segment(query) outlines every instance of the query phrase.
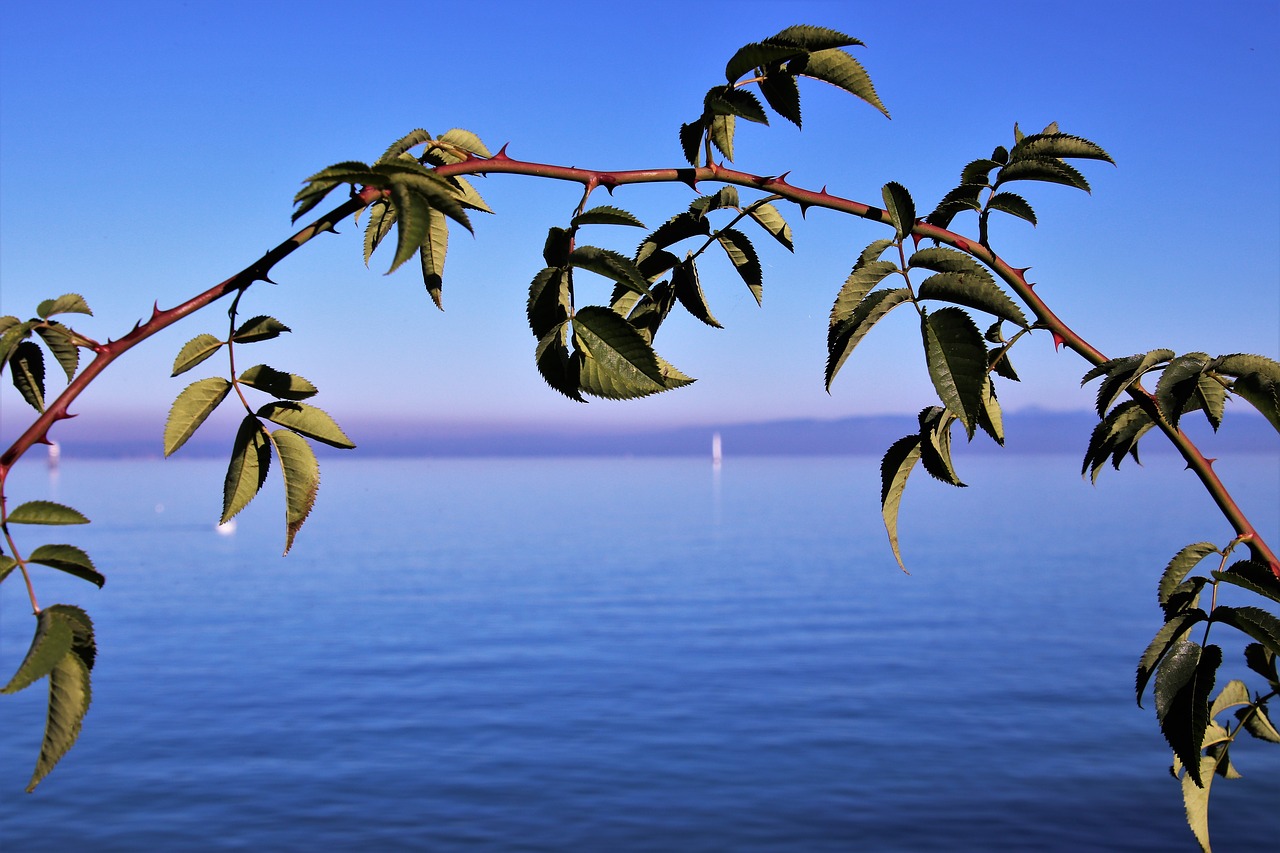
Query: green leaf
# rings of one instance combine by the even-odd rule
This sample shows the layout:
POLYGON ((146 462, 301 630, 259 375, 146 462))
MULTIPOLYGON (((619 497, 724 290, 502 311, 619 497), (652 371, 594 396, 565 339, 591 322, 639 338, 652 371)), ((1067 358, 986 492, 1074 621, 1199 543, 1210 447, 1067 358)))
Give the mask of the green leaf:
POLYGON ((73 379, 79 364, 79 349, 69 336, 69 329, 55 321, 48 321, 48 326, 35 327, 35 330, 63 369, 69 383, 73 379))
POLYGON ((313 451, 306 440, 288 429, 269 432, 269 439, 279 461, 285 485, 286 507, 286 540, 284 555, 289 552, 296 536, 314 506, 319 486, 319 466, 313 451))
POLYGON ((888 212, 895 227, 897 239, 901 240, 911 233, 916 221, 915 207, 910 195, 906 188, 897 182, 887 182, 882 189, 882 195, 888 212))
POLYGON ((829 318, 829 342, 835 329, 850 320, 869 292, 887 277, 898 270, 897 265, 889 261, 867 260, 865 251, 843 284, 834 302, 829 318))
POLYGON ((1021 381, 1012 365, 1008 354, 1009 346, 1007 346, 997 347, 990 350, 988 356, 988 362, 992 372, 1001 377, 1013 381, 1021 381))
POLYGON ((1002 411, 995 393, 994 385, 989 376, 983 387, 983 407, 979 414, 978 425, 999 445, 1004 446, 1004 435, 1002 411))
POLYGON ((171 376, 176 376, 191 369, 214 355, 224 343, 211 334, 203 333, 190 340, 184 345, 175 359, 171 376))
POLYGON ((721 324, 714 318, 707 303, 692 255, 673 270, 671 282, 674 295, 689 313, 702 322, 715 328, 723 328, 721 324))
POLYGON ((1022 311, 1004 291, 995 284, 991 276, 985 270, 980 273, 960 272, 941 272, 927 278, 917 288, 918 299, 940 300, 980 310, 1024 328, 1028 328, 1028 323, 1022 311))
POLYGON ((314 396, 318 391, 316 387, 303 377, 279 371, 264 364, 257 364, 244 371, 238 379, 242 383, 277 397, 289 400, 302 400, 314 396))
POLYGON ((530 327, 535 337, 541 339, 554 329, 561 327, 567 321, 573 310, 573 296, 571 272, 567 269, 552 267, 546 267, 538 273, 531 284, 527 304, 527 316, 530 327))
POLYGON ((847 319, 829 327, 828 338, 828 356, 825 374, 826 387, 829 393, 832 381, 855 347, 878 321, 895 307, 910 301, 910 292, 906 287, 897 289, 872 291, 861 300, 847 319))
POLYGON ((762 269, 757 255, 749 239, 741 232, 731 228, 726 228, 716 233, 716 239, 739 274, 750 290, 759 306, 762 302, 762 286, 763 280, 762 269))
POLYGON ((1244 654, 1246 664, 1249 669, 1267 679, 1273 690, 1280 691, 1280 676, 1277 672, 1277 655, 1267 650, 1259 643, 1251 643, 1246 646, 1244 654))
POLYGON ((271 459, 271 445, 266 431, 256 416, 248 415, 242 421, 235 438, 228 468, 224 480, 223 506, 220 523, 226 523, 243 509, 258 494, 268 475, 271 459))
POLYGON ((97 571, 92 561, 86 552, 76 546, 61 544, 56 545, 42 545, 33 550, 27 558, 29 562, 36 563, 54 568, 93 583, 100 588, 105 584, 105 577, 97 571))
POLYGON ((734 158, 734 141, 736 129, 736 117, 732 115, 715 115, 710 120, 710 138, 715 147, 731 162, 734 158))
POLYGON ((953 486, 966 487, 955 472, 951 458, 951 442, 950 427, 956 419, 954 414, 940 407, 930 407, 921 411, 918 417, 920 426, 920 459, 926 471, 936 479, 953 486))
POLYGON ((764 44, 780 44, 793 45, 813 51, 852 46, 863 46, 864 42, 836 30, 808 25, 793 25, 764 40, 764 44))
POLYGON ((1057 132, 1024 136, 1009 152, 1010 161, 1047 158, 1067 158, 1101 160, 1114 164, 1114 160, 1099 146, 1085 138, 1057 132))
POLYGON ((1033 209, 1024 198, 1016 194, 1008 192, 1001 192, 993 195, 987 202, 987 209, 1001 211, 1030 222, 1033 226, 1037 224, 1037 219, 1033 209))
POLYGON ((1210 709, 1210 719, 1215 718, 1223 712, 1233 707, 1249 705, 1251 701, 1250 693, 1244 682, 1234 678, 1226 684, 1212 703, 1210 709))
POLYGON ((1266 706, 1260 704, 1250 708, 1237 711, 1236 715, 1241 721, 1246 731, 1255 738, 1272 743, 1280 743, 1280 733, 1270 718, 1266 706))
POLYGON ((746 210, 749 217, 763 228, 780 243, 790 251, 794 251, 791 229, 779 212, 771 203, 756 203, 749 206, 746 210))
POLYGON ((649 295, 648 281, 633 261, 616 252, 592 246, 579 246, 570 253, 568 261, 571 266, 583 269, 605 277, 636 293, 649 295))
POLYGON ((37 315, 44 320, 56 314, 71 313, 83 314, 92 316, 92 312, 83 297, 79 294, 69 293, 53 299, 42 301, 37 308, 37 315))
POLYGON ((1131 455, 1138 461, 1137 445, 1141 437, 1154 426, 1154 421, 1133 399, 1118 405, 1102 420, 1092 433, 1082 468, 1082 474, 1088 473, 1094 483, 1109 457, 1113 466, 1117 471, 1125 455, 1131 455))
POLYGON ((461 176, 451 176, 445 179, 448 184, 454 188, 455 194, 463 207, 486 213, 493 214, 492 210, 467 179, 461 176))
POLYGON ((350 449, 356 447, 329 414, 322 410, 304 403, 288 401, 277 401, 262 406, 256 413, 258 417, 263 418, 300 434, 337 448, 350 449))
POLYGON ((410 132, 395 142, 391 144, 377 162, 393 161, 405 154, 412 148, 425 142, 431 141, 432 137, 426 130, 419 128, 410 132))
POLYGON ((709 211, 721 209, 737 209, 741 208, 739 196, 736 187, 726 186, 721 188, 715 193, 699 197, 689 204, 689 213, 700 217, 705 216, 709 211))
POLYGON ((900 505, 906 482, 911 470, 920 458, 920 435, 908 435, 897 441, 888 449, 881 462, 881 473, 882 489, 881 494, 882 514, 893 553, 900 568, 906 571, 899 548, 897 523, 900 505))
POLYGON ((712 88, 704 98, 704 115, 740 117, 749 121, 768 125, 767 116, 758 99, 748 91, 730 86, 712 88))
POLYGON ((579 214, 571 220, 571 225, 575 228, 585 225, 615 225, 645 227, 641 221, 629 212, 613 206, 607 206, 594 207, 579 214))
POLYGON ((970 162, 962 169, 961 178, 961 185, 973 185, 979 189, 990 185, 990 172, 1002 166, 1007 160, 980 158, 970 162))
POLYGON ((38 613, 35 634, 27 653, 19 667, 8 683, 0 690, 1 694, 15 694, 50 674, 61 659, 70 653, 74 639, 71 623, 60 617, 51 607, 38 613))
POLYGON ((1097 370, 1111 366, 1106 372, 1106 376, 1099 388, 1097 400, 1097 410, 1100 417, 1104 415, 1117 398, 1126 391, 1146 373, 1176 356, 1172 350, 1161 348, 1142 354, 1109 361, 1086 374, 1086 381, 1094 375, 1097 370))
POLYGON ((1258 642, 1268 651, 1276 655, 1280 655, 1280 619, 1261 608, 1250 606, 1240 606, 1234 607, 1219 605, 1211 613, 1210 621, 1231 625, 1258 642))
MULTIPOLYGON (((626 318, 630 325, 638 331, 650 346, 661 324, 665 321, 676 301, 673 289, 669 283, 664 281, 652 288, 650 296, 640 296, 632 306, 626 318)), ((614 308, 614 314, 619 312, 614 308)))
POLYGON ((1207 613, 1198 609, 1191 609, 1178 614, 1168 619, 1142 654, 1136 673, 1135 687, 1137 704, 1141 707, 1143 695, 1151 677, 1156 671, 1165 657, 1194 625, 1207 620, 1207 613))
POLYGON ((45 379, 45 370, 43 353, 37 345, 29 341, 22 341, 16 345, 8 361, 12 382, 25 401, 39 412, 44 412, 45 379))
POLYGON ((18 564, 15 560, 7 555, 0 553, 0 583, 2 583, 5 579, 13 570, 17 568, 18 564))
POLYGON ((585 402, 580 394, 577 363, 571 358, 567 344, 568 324, 567 320, 549 328, 539 339, 535 354, 536 365, 541 376, 552 389, 577 402, 585 402))
POLYGON ((960 308, 944 308, 935 312, 922 314, 921 328, 929 374, 940 400, 960 418, 970 439, 983 408, 983 384, 986 380, 987 351, 980 332, 970 317, 960 308))
POLYGON ((1216 571, 1212 573, 1215 579, 1248 589, 1258 594, 1280 603, 1280 582, 1266 564, 1252 560, 1243 560, 1235 563, 1224 571, 1216 571))
POLYGON ((1162 732, 1170 746, 1197 783, 1203 786, 1206 782, 1199 772, 1200 749, 1208 723, 1208 698, 1212 691, 1216 673, 1222 659, 1221 649, 1213 644, 1202 648, 1192 641, 1180 640, 1175 642, 1156 674, 1155 683, 1156 710, 1162 732))
POLYGON ((5 523, 15 523, 53 525, 87 524, 90 520, 73 508, 54 502, 42 500, 36 500, 23 503, 11 511, 5 519, 5 523))
POLYGON ((769 72, 758 84, 767 104, 780 115, 798 127, 802 126, 798 84, 794 75, 785 71, 769 72))
MULTIPOLYGON (((427 170, 415 161, 398 161, 378 164, 373 169, 388 177, 392 203, 396 206, 400 230, 405 229, 406 208, 420 204, 435 208, 462 225, 470 232, 472 227, 465 209, 458 197, 459 190, 447 180, 427 170)), ((412 242, 415 247, 421 243, 419 239, 412 242)), ((417 228, 410 226, 410 233, 414 233, 417 228)))
POLYGON ((985 186, 985 182, 981 184, 963 184, 947 193, 939 202, 933 211, 925 218, 926 222, 946 229, 957 214, 966 211, 981 211, 982 206, 979 200, 980 195, 985 186))
POLYGON ((736 51, 727 63, 725 72, 727 83, 734 84, 745 74, 755 69, 800 55, 804 55, 805 51, 799 50, 796 46, 787 44, 749 43, 736 51))
POLYGON ((181 447, 225 398, 232 387, 232 383, 223 377, 210 377, 191 384, 180 393, 171 408, 164 431, 164 456, 169 456, 181 447))
POLYGON ((493 156, 477 135, 470 131, 458 127, 447 131, 438 138, 439 142, 459 148, 478 157, 489 158, 493 156))
MULTIPOLYGON (((1208 375, 1201 375, 1197 383, 1196 395, 1198 399, 1198 407, 1204 410, 1206 417, 1215 431, 1220 427, 1225 413, 1226 390, 1215 377, 1208 375)), ((1273 425, 1280 431, 1280 416, 1273 425)))
POLYGON ((1225 375, 1239 377, 1232 383, 1231 390, 1255 407, 1272 425, 1276 430, 1280 432, 1280 363, 1262 356, 1246 354, 1230 354, 1213 359, 1206 367, 1206 371, 1225 375))
POLYGON ((689 163, 695 167, 701 164, 701 145, 703 136, 707 129, 707 125, 700 120, 689 124, 682 124, 679 133, 679 139, 683 153, 689 163))
POLYGON ((432 207, 424 196, 413 191, 406 182, 402 181, 391 184, 391 199, 395 207, 396 217, 397 238, 395 254, 387 274, 390 275, 416 253, 427 238, 432 207))
POLYGON ((368 266, 371 257, 396 222, 395 208, 386 201, 379 200, 369 205, 367 209, 369 214, 369 221, 366 226, 363 245, 364 249, 363 254, 365 266, 368 266))
POLYGON ((1162 372, 1154 394, 1158 405, 1165 418, 1173 427, 1177 428, 1181 415, 1192 401, 1197 399, 1200 379, 1207 361, 1207 355, 1203 353, 1190 353, 1171 359, 1162 372))
POLYGON ((34 325, 32 322, 19 322, 16 317, 7 316, 0 319, 4 321, 3 332, 0 332, 0 371, 8 363, 9 359, 17 345, 28 338, 34 325))
POLYGON ((995 186, 1018 180, 1028 180, 1060 184, 1077 188, 1090 193, 1091 188, 1084 176, 1076 169, 1060 160, 1039 158, 1014 161, 1002 167, 998 173, 995 186))
POLYGON ((1210 853, 1210 839, 1208 825, 1208 809, 1210 786, 1216 766, 1216 758, 1209 756, 1196 756, 1197 775, 1187 771, 1182 775, 1180 783, 1183 796, 1185 814, 1189 826, 1204 853, 1210 853), (1196 780, 1197 776, 1203 780, 1203 786, 1197 784, 1196 780))
POLYGON ((263 341, 275 338, 284 333, 291 332, 290 328, 274 318, 264 315, 258 315, 244 322, 236 331, 232 337, 233 341, 237 343, 246 343, 263 341))
POLYGON ((387 182, 384 177, 373 172, 368 165, 355 161, 345 161, 326 168, 305 179, 303 188, 294 196, 294 203, 297 208, 292 216, 293 223, 315 207, 335 188, 344 183, 377 186, 385 186, 387 182))
POLYGON ((633 399, 688 384, 692 380, 668 366, 664 368, 650 346, 637 330, 610 309, 594 306, 587 306, 579 310, 573 319, 573 334, 575 346, 580 356, 580 387, 583 392, 611 399, 633 399))
POLYGON ((864 266, 879 259, 881 255, 893 245, 894 241, 888 238, 875 240, 863 249, 855 263, 854 269, 855 271, 864 266))
POLYGON ((424 284, 435 306, 442 311, 442 277, 448 244, 448 225, 445 216, 434 208, 429 208, 427 232, 419 249, 420 262, 424 284))
POLYGON ((709 236, 711 232, 707 219, 689 212, 683 212, 674 216, 661 225, 644 240, 636 250, 636 263, 640 264, 657 251, 671 246, 685 239, 701 236, 709 236))
POLYGON ((1167 604, 1171 595, 1176 590, 1193 568, 1211 553, 1221 553, 1212 542, 1199 542, 1184 547, 1170 560, 1161 576, 1158 587, 1158 603, 1163 607, 1167 604))
POLYGON ((806 57, 788 62, 788 71, 827 82, 865 101, 888 117, 889 113, 877 94, 868 74, 858 60, 842 50, 836 49, 815 50, 806 57))

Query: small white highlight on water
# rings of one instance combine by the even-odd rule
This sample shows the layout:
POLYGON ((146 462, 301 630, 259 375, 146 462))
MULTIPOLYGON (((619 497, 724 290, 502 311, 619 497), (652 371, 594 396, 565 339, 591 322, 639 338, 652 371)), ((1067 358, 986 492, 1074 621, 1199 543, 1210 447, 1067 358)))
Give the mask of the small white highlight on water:
POLYGON ((225 536, 229 536, 235 533, 236 529, 236 522, 234 518, 215 526, 215 531, 220 535, 225 536))

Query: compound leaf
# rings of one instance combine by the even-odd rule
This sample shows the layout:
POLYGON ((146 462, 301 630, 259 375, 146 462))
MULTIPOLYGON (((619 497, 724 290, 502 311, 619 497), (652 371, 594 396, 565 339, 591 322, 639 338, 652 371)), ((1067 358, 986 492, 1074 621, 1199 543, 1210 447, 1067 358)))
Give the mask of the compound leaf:
POLYGON ((987 352, 981 333, 970 317, 960 308, 944 308, 935 312, 923 314, 921 324, 928 370, 935 389, 945 406, 960 418, 970 439, 983 408, 983 385, 987 378, 987 352))
POLYGON ((858 303, 847 319, 829 327, 828 338, 828 356, 825 374, 825 382, 828 392, 836 375, 856 346, 879 320, 894 308, 911 300, 908 288, 889 289, 870 292, 858 303))
POLYGON ((1169 618, 1143 652, 1137 670, 1135 682, 1136 701, 1140 708, 1147 684, 1167 654, 1189 629, 1196 624, 1207 620, 1207 614, 1201 609, 1189 609, 1169 618))
POLYGON ((649 295, 648 281, 632 260, 616 252, 592 246, 581 246, 574 249, 569 255, 568 262, 571 266, 583 269, 605 277, 638 294, 649 295))
POLYGON ((776 63, 800 55, 804 55, 806 51, 789 44, 750 43, 738 49, 727 63, 725 74, 728 83, 734 84, 745 74, 757 68, 776 63))

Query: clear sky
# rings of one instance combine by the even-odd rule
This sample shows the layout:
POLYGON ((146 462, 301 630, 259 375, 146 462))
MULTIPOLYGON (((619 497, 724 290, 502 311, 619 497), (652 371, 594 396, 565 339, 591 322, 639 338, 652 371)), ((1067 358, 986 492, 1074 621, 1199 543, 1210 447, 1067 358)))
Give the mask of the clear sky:
MULTIPOLYGON (((1104 145, 1119 165, 1084 164, 1094 194, 1047 185, 1024 185, 1040 227, 1007 219, 992 234, 996 250, 1031 274, 1058 313, 1110 356, 1167 346, 1180 351, 1280 353, 1279 3, 972 3, 768 2, 495 4, 194 2, 61 2, 6 4, 0 58, 0 313, 31 316, 40 298, 83 292, 98 316, 81 324, 88 335, 119 336, 158 302, 169 307, 243 267, 290 233, 291 197, 308 174, 335 161, 376 158, 390 141, 419 125, 436 134, 458 125, 519 157, 596 168, 681 166, 676 128, 700 113, 701 98, 736 48, 796 22, 830 26, 868 42, 857 50, 894 119, 818 82, 808 81, 803 133, 783 121, 739 132, 737 166, 873 203, 889 179, 909 186, 922 213, 955 183, 964 163, 1010 141, 1015 120, 1034 132, 1050 121, 1104 145)), ((497 175, 477 183, 498 216, 476 216, 476 237, 453 231, 441 314, 431 307, 413 266, 384 278, 388 257, 362 267, 358 228, 319 241, 276 269, 277 287, 254 287, 242 310, 276 315, 295 330, 286 340, 257 344, 256 360, 305 375, 321 388, 316 403, 349 422, 371 414, 455 423, 661 425, 914 411, 932 401, 913 320, 904 312, 873 331, 827 394, 823 389, 826 320, 832 299, 861 248, 885 232, 867 223, 814 211, 806 222, 791 208, 796 256, 758 237, 766 272, 763 310, 726 265, 703 265, 703 283, 725 331, 710 330, 687 316, 670 321, 657 339, 658 351, 700 382, 641 402, 573 404, 547 388, 535 372, 523 307, 547 227, 567 222, 579 188, 497 175)), ((181 343, 203 331, 222 333, 226 316, 217 308, 167 331, 120 362, 75 409, 162 414, 187 381, 215 373, 215 361, 172 380, 168 369, 181 343)), ((1038 335, 1015 351, 1024 386, 1001 391, 1007 408, 1088 409, 1093 392, 1077 388, 1085 364, 1038 335)), ((687 188, 628 189, 612 199, 654 226, 689 202, 687 188)), ((640 232, 600 228, 597 240, 630 253, 640 232)), ((6 378, 0 400, 9 421, 22 405, 6 378)))

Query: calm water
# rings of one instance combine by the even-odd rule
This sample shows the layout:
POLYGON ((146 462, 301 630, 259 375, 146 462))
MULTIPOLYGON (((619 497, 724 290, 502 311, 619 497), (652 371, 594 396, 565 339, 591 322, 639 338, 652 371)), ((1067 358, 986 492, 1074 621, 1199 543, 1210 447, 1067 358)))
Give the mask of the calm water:
MULTIPOLYGON (((75 504, 96 522, 53 534, 86 548, 109 577, 105 590, 42 574, 41 602, 82 602, 97 622, 100 650, 93 706, 80 742, 34 795, 22 794, 39 744, 44 684, 0 701, 0 848, 23 850, 884 850, 1194 850, 1152 711, 1132 703, 1134 661, 1160 624, 1153 591, 1159 568, 1185 543, 1224 535, 1206 499, 1178 492, 1189 476, 1167 458, 1086 486, 1072 457, 963 459, 970 490, 949 490, 920 476, 904 502, 902 534, 911 577, 894 567, 880 526, 875 459, 728 459, 718 474, 704 460, 326 461, 320 502, 292 554, 283 561, 279 482, 273 482, 228 537, 213 532, 223 471, 210 462, 68 462, 54 480, 34 465, 17 489, 75 504)), ((1271 849, 1280 833, 1280 750, 1249 740, 1235 757, 1245 780, 1214 785, 1215 850, 1271 849)), ((1273 536, 1280 518, 1280 458, 1254 456, 1224 469, 1273 536)), ((0 589, 0 666, 6 679, 28 646, 31 622, 17 582, 0 589)))

